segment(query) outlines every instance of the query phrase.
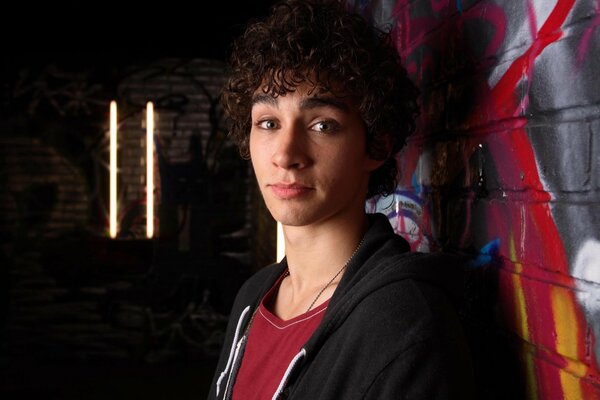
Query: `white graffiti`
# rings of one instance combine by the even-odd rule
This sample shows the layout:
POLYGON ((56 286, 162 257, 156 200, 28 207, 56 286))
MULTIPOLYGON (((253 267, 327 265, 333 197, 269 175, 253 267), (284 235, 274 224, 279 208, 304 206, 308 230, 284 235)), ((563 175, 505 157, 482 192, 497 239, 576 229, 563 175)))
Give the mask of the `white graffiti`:
MULTIPOLYGON (((586 312, 586 318, 591 326, 596 338, 600 338, 600 241, 594 239, 586 240, 579 249, 576 255, 572 274, 577 280, 577 297, 579 302, 586 312)), ((596 341, 595 346, 595 354, 600 354, 600 341, 596 341)))

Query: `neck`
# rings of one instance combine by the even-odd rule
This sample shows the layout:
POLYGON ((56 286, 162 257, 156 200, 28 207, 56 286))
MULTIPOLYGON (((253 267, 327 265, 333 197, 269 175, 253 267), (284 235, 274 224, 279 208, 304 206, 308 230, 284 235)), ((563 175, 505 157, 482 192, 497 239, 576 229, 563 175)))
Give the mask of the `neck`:
MULTIPOLYGON (((325 284, 335 276, 346 264, 355 252, 367 229, 368 222, 364 211, 359 218, 343 223, 330 224, 326 226, 296 227, 284 226, 284 232, 286 247, 286 256, 292 284, 295 292, 299 293, 306 290, 310 290, 325 284)), ((343 274, 340 274, 333 283, 337 284, 343 274)))
POLYGON ((279 288, 273 311, 281 318, 285 320, 303 313, 319 305, 331 297, 343 275, 345 267, 361 242, 368 225, 368 221, 363 209, 355 218, 344 218, 342 222, 315 224, 300 227, 288 226, 283 227, 286 246, 286 255, 289 272, 289 277, 283 280, 279 288))

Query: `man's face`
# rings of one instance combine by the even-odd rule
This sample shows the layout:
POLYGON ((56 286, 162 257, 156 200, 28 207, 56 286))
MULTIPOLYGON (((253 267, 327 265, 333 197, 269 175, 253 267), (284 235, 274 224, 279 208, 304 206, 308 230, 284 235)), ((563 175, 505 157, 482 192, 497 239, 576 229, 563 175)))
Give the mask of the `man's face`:
POLYGON ((349 101, 327 94, 309 93, 309 88, 300 85, 295 92, 274 98, 259 91, 255 94, 251 113, 250 154, 257 180, 265 202, 274 218, 284 225, 297 226, 326 223, 342 218, 361 218, 365 208, 365 198, 370 172, 380 166, 382 162, 369 159, 365 149, 365 129, 359 113, 349 101))

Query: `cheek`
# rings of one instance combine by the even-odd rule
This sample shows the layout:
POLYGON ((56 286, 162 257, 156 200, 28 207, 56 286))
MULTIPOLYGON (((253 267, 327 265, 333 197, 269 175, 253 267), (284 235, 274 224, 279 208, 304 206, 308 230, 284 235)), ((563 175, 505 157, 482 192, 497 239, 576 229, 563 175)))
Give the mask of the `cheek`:
POLYGON ((248 151, 252 157, 252 154, 255 150, 256 145, 255 142, 255 136, 251 131, 248 137, 248 151))
POLYGON ((251 154, 251 164, 255 175, 258 180, 260 181, 260 179, 263 174, 264 168, 262 163, 261 165, 260 158, 255 154, 252 156, 251 154))
POLYGON ((261 148, 258 144, 256 139, 254 135, 250 135, 248 143, 248 149, 251 161, 253 166, 255 166, 258 164, 262 157, 262 153, 261 148))
POLYGON ((248 146, 248 150, 250 158, 250 161, 253 169, 258 178, 257 170, 260 170, 260 165, 259 161, 260 159, 260 155, 258 150, 255 144, 251 138, 249 140, 248 146))
POLYGON ((341 153, 337 153, 325 155, 322 159, 327 161, 323 166, 324 170, 328 171, 327 176, 330 185, 335 186, 343 186, 352 185, 360 181, 360 176, 364 173, 364 169, 362 167, 360 157, 354 156, 349 152, 341 153))
POLYGON ((339 147, 345 150, 335 151, 325 154, 323 158, 327 160, 331 170, 334 170, 342 176, 346 176, 351 175, 357 178, 363 173, 372 171, 374 169, 378 167, 373 164, 378 163, 367 157, 363 148, 358 146, 348 146, 344 147, 339 147))

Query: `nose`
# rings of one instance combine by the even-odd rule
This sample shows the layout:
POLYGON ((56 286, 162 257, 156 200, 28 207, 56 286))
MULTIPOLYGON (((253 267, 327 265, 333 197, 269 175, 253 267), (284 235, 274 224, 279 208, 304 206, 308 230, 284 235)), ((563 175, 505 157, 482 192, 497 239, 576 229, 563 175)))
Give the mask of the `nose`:
POLYGON ((273 164, 280 168, 287 169, 301 169, 306 167, 309 163, 309 158, 306 133, 299 124, 294 124, 280 130, 277 134, 276 144, 272 158, 273 164))

